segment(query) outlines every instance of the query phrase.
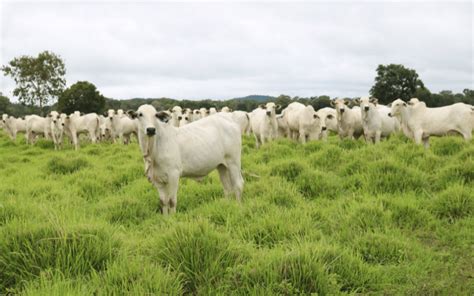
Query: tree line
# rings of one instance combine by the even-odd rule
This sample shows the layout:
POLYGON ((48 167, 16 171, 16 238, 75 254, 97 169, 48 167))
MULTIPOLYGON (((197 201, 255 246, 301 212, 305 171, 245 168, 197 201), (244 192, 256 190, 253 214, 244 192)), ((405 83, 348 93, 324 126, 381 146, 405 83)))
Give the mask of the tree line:
MULTIPOLYGON (((247 98, 238 98, 227 100, 180 100, 169 98, 136 98, 125 100, 117 100, 103 96, 92 82, 84 81, 79 81, 66 88, 65 74, 66 70, 65 64, 60 56, 46 50, 36 57, 26 56, 17 57, 1 68, 4 75, 12 78, 16 85, 12 94, 18 98, 19 103, 12 103, 8 97, 0 92, 0 114, 5 113, 17 116, 22 116, 28 114, 46 114, 52 110, 68 113, 79 111, 86 113, 94 112, 100 114, 104 113, 108 109, 136 110, 141 104, 150 104, 159 110, 167 110, 178 104, 184 108, 196 109, 203 107, 207 108, 214 107, 219 109, 225 106, 235 110, 251 111, 266 101, 273 101, 284 107, 293 102, 298 102, 308 105, 312 105, 316 110, 330 106, 331 97, 325 95, 306 97, 293 97, 283 94, 277 97, 265 96, 251 96, 247 98)), ((387 104, 398 98, 406 100, 416 97, 425 102, 430 107, 437 107, 462 102, 474 105, 474 90, 464 89, 462 93, 454 93, 449 90, 444 90, 438 93, 431 93, 420 78, 416 71, 399 64, 390 64, 388 65, 378 65, 374 83, 369 92, 371 96, 377 97, 380 103, 387 104)))

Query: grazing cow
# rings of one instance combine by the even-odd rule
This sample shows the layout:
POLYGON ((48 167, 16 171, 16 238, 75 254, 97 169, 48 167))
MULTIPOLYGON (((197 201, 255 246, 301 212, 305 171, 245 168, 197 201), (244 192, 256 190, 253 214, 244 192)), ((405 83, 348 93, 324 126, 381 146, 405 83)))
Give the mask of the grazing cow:
POLYGON ((306 106, 298 102, 293 102, 286 107, 282 112, 283 116, 286 121, 287 125, 287 133, 290 138, 294 139, 298 138, 300 142, 304 144, 308 140, 313 140, 318 138, 320 126, 319 128, 320 120, 314 109, 311 105, 306 106))
POLYGON ((3 120, 5 130, 13 141, 16 141, 16 137, 18 132, 25 132, 25 139, 26 137, 26 119, 22 118, 15 118, 15 117, 4 114, 2 117, 2 122, 3 120))
POLYGON ((336 112, 337 113, 335 109, 328 107, 324 107, 326 108, 319 109, 316 113, 320 119, 320 123, 321 131, 318 137, 318 139, 325 141, 327 141, 328 133, 328 131, 338 132, 337 116, 336 112))
POLYGON ((96 143, 99 133, 100 123, 99 116, 95 113, 91 113, 81 116, 74 114, 67 116, 61 118, 65 133, 70 137, 77 151, 79 148, 79 134, 83 133, 87 133, 92 143, 96 143))
POLYGON ((27 144, 34 144, 37 135, 43 135, 45 139, 49 139, 49 136, 51 133, 50 117, 45 118, 37 115, 31 115, 26 118, 26 134, 27 144))
POLYGON ((250 121, 251 129, 254 134, 256 141, 256 147, 258 148, 260 145, 277 137, 278 125, 276 118, 276 111, 279 106, 272 102, 270 102, 265 105, 261 105, 250 114, 250 121))
POLYGON ((130 111, 130 115, 138 119, 138 137, 145 164, 145 173, 150 181, 158 189, 162 213, 165 215, 176 212, 178 186, 180 177, 201 178, 207 175, 217 167, 226 197, 231 193, 235 194, 238 201, 240 201, 243 189, 244 181, 241 174, 241 137, 238 125, 228 117, 218 115, 209 117, 178 128, 172 126, 165 123, 168 117, 165 112, 157 112, 152 105, 141 105, 136 112, 130 111))
POLYGON ((61 119, 61 115, 56 111, 51 111, 48 116, 49 116, 50 120, 50 126, 51 136, 54 144, 55 150, 57 150, 61 149, 63 140, 63 128, 61 119))
MULTIPOLYGON (((250 133, 250 125, 249 116, 247 112, 243 111, 234 111, 230 114, 232 114, 232 119, 239 125, 242 136, 244 134, 248 134, 247 135, 250 133)), ((223 114, 227 114, 225 111, 223 114)))
POLYGON ((461 134, 466 141, 470 141, 472 137, 472 131, 474 127, 474 111, 473 106, 462 103, 458 103, 447 106, 435 108, 428 108, 424 102, 418 101, 412 101, 415 105, 409 105, 400 99, 398 99, 391 103, 391 111, 389 116, 397 117, 400 121, 406 136, 414 140, 417 145, 423 143, 425 148, 429 148, 429 136, 444 136, 453 132, 461 134))
POLYGON ((228 113, 232 112, 232 109, 228 108, 230 107, 225 106, 219 111, 221 112, 228 113))
POLYGON ((169 111, 171 115, 171 118, 168 124, 170 124, 175 127, 179 127, 180 121, 179 117, 182 116, 182 108, 179 106, 175 106, 169 111))
POLYGON ((338 133, 340 138, 358 139, 363 133, 361 114, 360 107, 356 106, 351 109, 348 107, 349 101, 342 99, 336 99, 331 102, 331 106, 335 107, 336 111, 336 116, 338 124, 338 133))
POLYGON ((400 125, 397 119, 389 116, 390 111, 389 107, 378 104, 378 100, 376 98, 362 97, 361 99, 357 99, 356 102, 360 104, 362 123, 365 138, 367 143, 379 143, 382 136, 385 138, 390 136, 390 134, 400 131, 400 125))

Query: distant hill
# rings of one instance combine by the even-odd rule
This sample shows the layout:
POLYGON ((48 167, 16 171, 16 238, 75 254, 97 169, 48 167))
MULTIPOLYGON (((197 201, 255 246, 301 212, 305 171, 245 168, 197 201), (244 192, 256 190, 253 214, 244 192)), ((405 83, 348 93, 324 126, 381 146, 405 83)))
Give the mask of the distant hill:
POLYGON ((269 101, 270 100, 275 99, 275 97, 264 95, 248 95, 248 96, 236 98, 231 99, 234 100, 251 100, 261 102, 269 101))

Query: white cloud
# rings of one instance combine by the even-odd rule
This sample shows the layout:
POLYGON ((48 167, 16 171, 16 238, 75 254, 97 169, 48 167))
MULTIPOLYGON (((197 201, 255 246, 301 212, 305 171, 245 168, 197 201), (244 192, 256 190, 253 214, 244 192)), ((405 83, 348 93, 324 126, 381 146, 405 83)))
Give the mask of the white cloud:
MULTIPOLYGON (((400 63, 417 70, 427 87, 434 91, 449 89, 458 92, 465 88, 473 88, 472 41, 472 6, 471 2, 439 3, 370 2, 348 3, 310 2, 288 3, 235 3, 103 2, 68 3, 56 2, 7 2, 1 8, 1 64, 5 64, 14 57, 24 54, 34 55, 46 49, 61 55, 66 63, 68 85, 80 80, 87 80, 95 84, 104 95, 116 98, 145 97, 167 97, 192 99, 209 98, 223 99, 250 94, 286 94, 304 96, 327 94, 334 96, 357 96, 366 94, 372 85, 377 64, 400 63)), ((1 76, 0 89, 10 95, 13 85, 11 79, 1 76)))

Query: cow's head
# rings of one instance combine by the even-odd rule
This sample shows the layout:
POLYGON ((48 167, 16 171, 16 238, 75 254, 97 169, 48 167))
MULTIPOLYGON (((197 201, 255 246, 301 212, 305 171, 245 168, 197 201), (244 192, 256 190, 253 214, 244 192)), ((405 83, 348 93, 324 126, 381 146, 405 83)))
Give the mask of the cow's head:
POLYGON ((407 103, 408 105, 413 106, 414 106, 420 103, 421 101, 417 98, 411 98, 407 103))
POLYGON ((348 107, 349 101, 345 99, 341 99, 337 98, 335 100, 331 101, 331 106, 333 106, 336 110, 338 114, 343 114, 346 110, 348 107))
POLYGON ((276 116, 276 110, 280 108, 281 108, 281 106, 276 104, 272 102, 267 102, 269 103, 259 105, 259 108, 265 109, 266 111, 266 115, 269 116, 276 116))
POLYGON ((391 103, 391 111, 388 115, 391 117, 393 117, 401 114, 402 111, 407 107, 407 103, 400 99, 397 99, 391 103))
POLYGON ((157 120, 166 123, 171 119, 169 114, 163 111, 157 112, 155 108, 151 105, 146 104, 139 107, 137 111, 128 111, 129 116, 134 119, 137 119, 139 123, 139 127, 142 132, 146 134, 146 136, 153 137, 156 133, 156 126, 157 120))

